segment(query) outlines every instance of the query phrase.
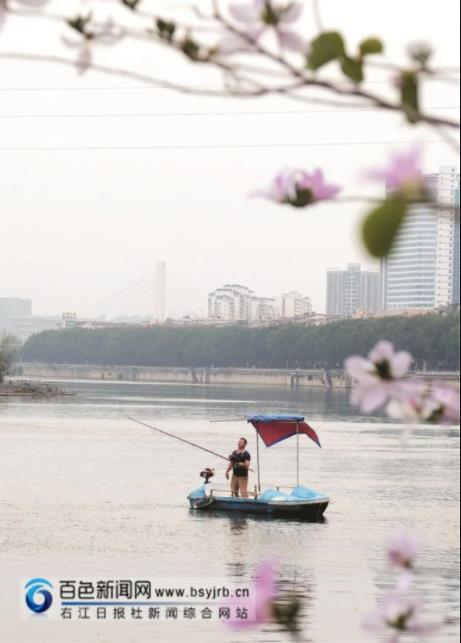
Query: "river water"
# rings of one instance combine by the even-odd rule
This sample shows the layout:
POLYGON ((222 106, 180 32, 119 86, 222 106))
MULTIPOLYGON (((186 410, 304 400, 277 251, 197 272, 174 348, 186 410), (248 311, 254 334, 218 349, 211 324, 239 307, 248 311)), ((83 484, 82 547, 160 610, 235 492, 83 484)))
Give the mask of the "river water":
MULTIPOLYGON (((274 626, 234 633, 215 622, 142 624, 55 623, 44 620, 19 621, 20 579, 34 577, 91 576, 249 579, 260 560, 272 560, 277 567, 282 594, 290 589, 303 597, 303 640, 319 643, 343 643, 374 640, 360 625, 365 614, 374 608, 375 600, 396 581, 385 560, 385 545, 391 531, 398 525, 410 526, 421 542, 414 591, 421 597, 427 619, 433 622, 449 621, 432 638, 439 643, 459 641, 459 519, 458 514, 459 428, 416 426, 410 434, 381 417, 361 417, 350 407, 347 392, 274 388, 68 381, 63 386, 77 395, 48 401, 22 400, 0 401, 0 640, 9 643, 60 643, 172 641, 247 641, 276 642, 289 640, 287 634, 274 626), (329 495, 332 500, 322 524, 190 512, 185 496, 200 483, 199 472, 205 465, 216 468, 216 481, 224 483, 225 462, 128 421, 127 416, 135 417, 227 455, 241 435, 248 437, 248 450, 255 456, 255 432, 240 418, 252 412, 303 412, 320 435, 322 450, 302 436, 301 482, 329 495)), ((295 440, 288 440, 261 452, 262 486, 295 484, 295 440)))

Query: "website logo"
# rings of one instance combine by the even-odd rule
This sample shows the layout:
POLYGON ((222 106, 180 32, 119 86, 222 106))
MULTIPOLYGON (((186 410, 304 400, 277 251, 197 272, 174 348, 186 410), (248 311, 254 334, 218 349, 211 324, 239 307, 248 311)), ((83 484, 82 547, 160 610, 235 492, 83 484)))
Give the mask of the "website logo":
POLYGON ((25 598, 26 603, 30 610, 36 613, 43 613, 49 609, 53 601, 53 597, 51 592, 46 587, 53 588, 52 584, 47 580, 43 578, 33 578, 26 583, 25 588, 26 591, 25 598))

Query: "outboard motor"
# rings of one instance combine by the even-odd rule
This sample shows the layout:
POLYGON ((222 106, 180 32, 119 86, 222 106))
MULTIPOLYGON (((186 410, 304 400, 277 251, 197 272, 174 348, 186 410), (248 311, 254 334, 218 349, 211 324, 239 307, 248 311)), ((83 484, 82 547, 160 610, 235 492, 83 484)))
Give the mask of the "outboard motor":
POLYGON ((204 478, 206 484, 208 483, 210 478, 214 476, 214 469, 208 468, 206 468, 200 472, 200 477, 204 478))
MULTIPOLYGON (((211 489, 211 485, 208 487, 205 486, 205 495, 197 499, 191 504, 194 509, 205 509, 213 504, 214 500, 211 489)), ((204 478, 205 485, 208 485, 210 479, 214 474, 214 469, 208 468, 204 468, 200 473, 200 477, 204 478)))

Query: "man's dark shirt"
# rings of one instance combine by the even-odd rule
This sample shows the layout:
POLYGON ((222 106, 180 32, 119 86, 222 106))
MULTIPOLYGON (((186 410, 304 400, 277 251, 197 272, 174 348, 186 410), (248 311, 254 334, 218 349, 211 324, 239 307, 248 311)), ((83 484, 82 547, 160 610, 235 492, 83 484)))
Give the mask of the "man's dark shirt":
POLYGON ((233 465, 233 475, 240 477, 248 477, 248 469, 243 466, 239 466, 238 463, 242 463, 246 461, 250 461, 251 457, 248 451, 241 452, 234 450, 231 455, 230 459, 233 465))

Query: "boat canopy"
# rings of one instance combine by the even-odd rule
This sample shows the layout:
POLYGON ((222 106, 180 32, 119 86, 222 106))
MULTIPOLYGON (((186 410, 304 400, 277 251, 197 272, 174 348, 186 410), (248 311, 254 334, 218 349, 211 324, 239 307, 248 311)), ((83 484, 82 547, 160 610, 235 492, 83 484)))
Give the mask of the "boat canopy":
POLYGON ((299 433, 307 435, 312 440, 320 447, 321 445, 317 433, 304 420, 304 416, 293 414, 257 414, 259 415, 248 416, 246 421, 253 425, 266 446, 268 447, 299 433))
POLYGON ((300 422, 304 421, 304 416, 296 414, 280 414, 271 413, 267 414, 258 414, 247 417, 247 421, 253 423, 253 421, 262 422, 285 422, 289 421, 300 422))

